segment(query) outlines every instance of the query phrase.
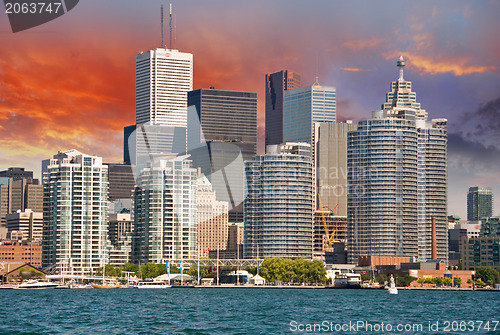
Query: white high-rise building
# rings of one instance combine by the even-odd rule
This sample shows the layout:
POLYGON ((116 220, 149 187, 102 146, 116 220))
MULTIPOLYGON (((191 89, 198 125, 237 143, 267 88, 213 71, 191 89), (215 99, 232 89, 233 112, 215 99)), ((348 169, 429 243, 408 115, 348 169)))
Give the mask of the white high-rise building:
POLYGON ((137 185, 134 198, 134 232, 135 236, 134 253, 135 261, 144 264, 149 262, 158 263, 163 263, 168 260, 192 259, 196 258, 196 242, 197 214, 196 191, 197 170, 193 168, 188 156, 181 156, 168 159, 161 159, 153 165, 143 169, 137 179, 137 185))
POLYGON ((107 216, 108 212, 108 167, 102 163, 102 158, 81 153, 76 150, 70 150, 64 152, 60 152, 52 158, 43 162, 43 186, 44 194, 43 217, 43 266, 56 265, 57 273, 72 275, 84 275, 92 273, 109 262, 108 246, 109 248, 107 216))
POLYGON ((148 123, 152 125, 161 125, 175 127, 187 127, 187 93, 193 89, 193 55, 189 53, 184 53, 174 49, 158 48, 148 51, 139 53, 136 57, 136 124, 143 124, 148 123))

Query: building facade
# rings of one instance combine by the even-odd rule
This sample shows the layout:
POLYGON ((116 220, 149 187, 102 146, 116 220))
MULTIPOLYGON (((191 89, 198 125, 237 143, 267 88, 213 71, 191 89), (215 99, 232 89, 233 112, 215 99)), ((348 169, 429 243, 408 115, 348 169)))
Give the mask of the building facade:
POLYGON ((314 132, 315 128, 314 123, 319 122, 336 122, 336 88, 314 84, 315 85, 288 90, 284 94, 284 111, 283 132, 284 142, 302 142, 314 144, 314 132))
POLYGON ((188 148, 194 167, 199 167, 211 183, 217 195, 217 200, 229 202, 229 222, 239 222, 243 220, 244 181, 245 177, 243 161, 249 160, 256 154, 257 136, 257 94, 253 92, 248 92, 221 90, 212 88, 196 90, 188 93, 188 148))
POLYGON ((134 197, 135 201, 134 208, 134 240, 133 253, 135 262, 145 264, 149 262, 158 263, 163 263, 168 260, 191 259, 196 258, 196 188, 197 170, 191 167, 191 162, 186 155, 168 159, 159 160, 156 165, 143 169, 137 179, 137 184, 134 197))
POLYGON ((108 167, 102 163, 101 157, 87 155, 74 150, 60 152, 51 159, 44 162, 43 177, 44 200, 43 213, 43 266, 55 265, 58 274, 79 275, 86 275, 94 273, 98 269, 108 263, 108 226, 107 222, 108 206, 108 167))
POLYGON ((43 212, 35 212, 28 209, 24 211, 19 210, 15 213, 11 213, 6 215, 6 225, 11 239, 15 239, 12 236, 13 232, 19 239, 36 240, 42 241, 43 225, 43 212))
POLYGON ((287 70, 283 70, 272 74, 266 74, 265 99, 265 146, 270 145, 277 145, 284 142, 283 131, 284 116, 283 114, 284 92, 291 89, 299 88, 301 79, 299 74, 295 72, 287 70))
POLYGON ((246 162, 246 170, 248 185, 248 193, 244 206, 245 238, 244 253, 246 258, 265 257, 300 258, 312 259, 313 228, 314 194, 313 169, 310 144, 304 143, 287 143, 285 144, 268 146, 266 154, 255 156, 252 161, 246 162))
POLYGON ((187 121, 187 92, 192 91, 193 81, 193 55, 189 53, 185 53, 164 48, 159 48, 148 51, 139 53, 136 57, 136 124, 140 124, 163 125, 177 127, 186 127, 187 121))
POLYGON ((483 218, 490 217, 493 215, 493 193, 491 187, 470 187, 468 191, 467 198, 467 220, 472 221, 479 221, 483 218))
POLYGON ((109 195, 109 201, 113 202, 119 199, 132 199, 133 197, 135 182, 133 171, 131 165, 127 164, 113 163, 105 163, 108 167, 109 195))
POLYGON ((318 193, 320 194, 323 206, 327 208, 334 209, 335 216, 347 216, 347 144, 348 132, 353 131, 357 129, 357 125, 347 120, 347 122, 336 123, 332 122, 319 123, 317 128, 316 157, 316 182, 318 193))
POLYGON ((209 258, 209 250, 226 250, 228 241, 228 203, 224 201, 216 201, 216 193, 213 188, 207 177, 201 174, 197 180, 197 194, 196 198, 197 208, 197 258, 209 258))
POLYGON ((416 95, 411 90, 411 82, 404 80, 402 69, 405 62, 401 59, 397 62, 400 69, 399 79, 391 84, 391 90, 386 96, 386 102, 381 106, 385 109, 373 112, 371 119, 360 122, 356 131, 350 132, 348 136, 348 252, 349 262, 355 263, 359 256, 379 255, 384 256, 401 256, 418 257, 423 261, 430 259, 433 237, 437 239, 437 258, 446 261, 448 256, 447 187, 447 148, 446 119, 438 119, 427 122, 427 114, 416 101, 416 95), (436 232, 433 236, 432 218, 436 218, 436 232))

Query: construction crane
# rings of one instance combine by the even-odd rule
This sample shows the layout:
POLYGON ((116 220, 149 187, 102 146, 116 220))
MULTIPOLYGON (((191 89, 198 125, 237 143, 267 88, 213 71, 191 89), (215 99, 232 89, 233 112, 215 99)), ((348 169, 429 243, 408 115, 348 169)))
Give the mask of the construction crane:
POLYGON ((329 233, 323 209, 328 208, 333 213, 338 206, 338 203, 332 211, 328 206, 323 206, 321 200, 320 194, 318 193, 319 208, 321 212, 323 224, 324 225, 326 244, 327 242, 327 248, 330 249, 332 248, 332 243, 336 242, 335 241, 335 229, 330 236, 330 233, 329 233))

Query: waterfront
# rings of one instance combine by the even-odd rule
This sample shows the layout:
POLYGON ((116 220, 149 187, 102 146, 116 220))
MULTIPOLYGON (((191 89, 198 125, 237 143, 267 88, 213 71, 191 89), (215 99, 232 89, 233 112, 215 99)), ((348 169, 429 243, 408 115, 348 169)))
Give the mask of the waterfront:
MULTIPOLYGON (((298 289, 264 290, 259 288, 251 289, 173 289, 144 290, 130 289, 106 290, 3 290, 0 299, 0 334, 290 334, 301 325, 327 323, 346 324, 350 322, 367 321, 373 325, 388 324, 423 324, 423 331, 405 333, 410 334, 500 334, 500 324, 494 332, 492 323, 489 332, 483 329, 471 331, 462 332, 444 331, 445 322, 462 321, 498 321, 500 312, 500 293, 490 292, 403 291, 397 296, 390 295, 384 290, 302 290, 298 289), (439 331, 428 331, 428 323, 439 323, 439 331)), ((377 331, 358 331, 357 333, 380 334, 385 332, 377 331)), ((334 333, 356 333, 351 331, 334 333)), ((386 333, 404 333, 394 331, 386 333)))

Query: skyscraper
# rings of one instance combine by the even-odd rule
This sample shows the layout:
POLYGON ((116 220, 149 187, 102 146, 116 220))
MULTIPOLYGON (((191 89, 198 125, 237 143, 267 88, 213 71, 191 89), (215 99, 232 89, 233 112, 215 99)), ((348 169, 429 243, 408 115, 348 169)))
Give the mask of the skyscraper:
POLYGON ((373 112, 371 119, 362 121, 358 124, 358 129, 348 134, 348 252, 349 262, 353 263, 357 261, 358 256, 371 255, 394 256, 413 256, 425 261, 431 258, 433 233, 432 218, 436 219, 437 258, 447 261, 447 150, 446 119, 438 119, 427 122, 427 114, 416 101, 416 95, 411 90, 411 82, 403 80, 404 61, 401 57, 397 64, 401 71, 398 80, 392 83, 382 110, 373 112))
POLYGON ((186 151, 187 101, 187 92, 191 91, 193 86, 193 55, 165 48, 158 48, 146 52, 142 52, 136 55, 136 125, 129 126, 124 128, 124 163, 136 166, 139 171, 156 155, 167 155, 171 153, 182 153, 186 151))
POLYGON ((136 57, 136 124, 141 124, 148 123, 152 125, 162 125, 176 127, 186 127, 187 119, 187 92, 191 91, 193 86, 193 55, 189 53, 185 53, 164 48, 159 48, 148 51, 139 53, 136 57))
POLYGON ((321 196, 322 204, 332 209, 337 207, 334 213, 337 216, 347 216, 347 144, 348 132, 356 130, 357 126, 350 121, 341 123, 329 122, 320 122, 317 129, 316 168, 316 181, 318 192, 321 196))
POLYGON ((129 164, 109 163, 105 163, 108 167, 109 195, 109 201, 113 202, 119 199, 132 199, 134 190, 135 182, 132 169, 129 164))
POLYGON ((316 83, 315 85, 288 90, 284 94, 284 111, 283 132, 284 142, 304 142, 313 144, 314 130, 314 122, 336 122, 336 91, 335 87, 322 86, 316 83))
POLYGON ((135 238, 133 250, 134 260, 144 264, 149 262, 160 263, 174 259, 194 259, 196 255, 196 188, 197 170, 192 167, 187 155, 160 160, 142 170, 138 176, 134 199, 134 232, 135 238))
POLYGON ((248 184, 248 193, 244 207, 244 234, 245 238, 244 253, 246 258, 265 257, 300 258, 311 259, 313 250, 313 222, 314 200, 313 168, 310 145, 306 143, 286 143, 279 145, 269 145, 265 155, 257 155, 250 161, 246 162, 246 169, 248 184))
POLYGON ((284 118, 283 113, 284 91, 300 87, 300 76, 298 73, 287 70, 283 70, 272 74, 266 74, 265 104, 265 146, 272 144, 280 144, 284 142, 283 129, 284 118))
POLYGON ((468 191, 467 198, 467 219, 470 221, 478 221, 484 218, 491 217, 493 214, 493 193, 491 187, 470 187, 468 191))
POLYGON ((218 200, 229 202, 229 222, 242 222, 243 220, 244 179, 245 178, 243 161, 251 159, 256 153, 257 131, 257 94, 253 92, 248 92, 221 90, 211 88, 192 91, 188 93, 189 116, 188 121, 188 147, 194 167, 200 167, 202 171, 207 177, 216 192, 218 200), (234 161, 242 163, 234 165, 234 161))
POLYGON ((51 159, 44 161, 43 176, 44 203, 43 208, 43 266, 55 265, 59 274, 78 275, 88 275, 108 263, 108 226, 107 222, 108 204, 108 167, 102 163, 102 158, 81 153, 76 150, 71 150, 60 152, 51 159))

